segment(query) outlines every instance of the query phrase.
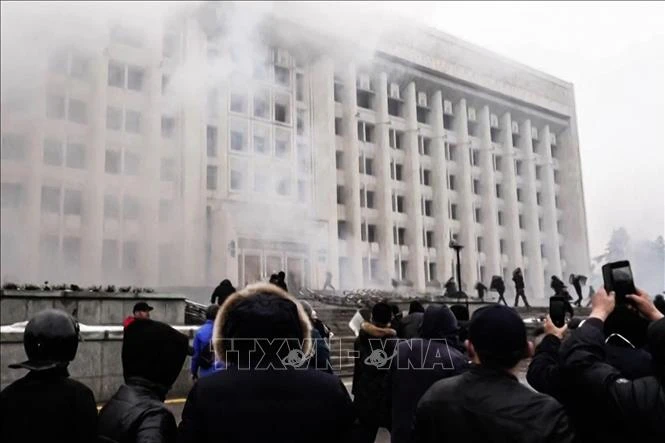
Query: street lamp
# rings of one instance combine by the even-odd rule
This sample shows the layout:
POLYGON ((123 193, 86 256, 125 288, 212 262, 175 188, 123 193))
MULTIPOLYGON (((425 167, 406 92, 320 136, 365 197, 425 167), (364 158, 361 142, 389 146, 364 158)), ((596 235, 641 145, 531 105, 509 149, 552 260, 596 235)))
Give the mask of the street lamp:
MULTIPOLYGON (((461 269, 460 252, 464 247, 455 240, 456 239, 451 239, 449 243, 449 247, 455 250, 457 259, 456 268, 458 287, 459 292, 464 294, 462 290, 461 269)), ((468 297, 465 297, 466 301, 467 313, 468 311, 468 297)))

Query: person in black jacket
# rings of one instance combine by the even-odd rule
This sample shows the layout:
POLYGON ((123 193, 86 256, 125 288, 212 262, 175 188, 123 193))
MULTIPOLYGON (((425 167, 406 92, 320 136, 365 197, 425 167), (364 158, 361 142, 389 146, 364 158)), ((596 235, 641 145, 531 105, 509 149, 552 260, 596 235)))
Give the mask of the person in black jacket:
POLYGON ((375 328, 362 327, 354 344, 354 349, 357 353, 354 370, 352 392, 354 396, 354 407, 358 420, 355 442, 374 442, 379 428, 391 429, 391 415, 390 394, 388 386, 391 365, 396 354, 395 350, 396 340, 387 336, 383 332, 388 326, 391 320, 392 311, 391 306, 384 302, 380 302, 373 305, 371 325, 375 328))
POLYGON ((24 347, 28 357, 28 361, 8 366, 12 368, 29 369, 28 374, 9 385, 0 394, 0 442, 54 442, 89 443, 95 441, 97 428, 97 413, 94 396, 91 390, 80 382, 70 379, 67 366, 75 357, 78 348, 79 334, 78 325, 74 319, 64 311, 50 309, 39 312, 26 325, 24 333, 24 347))
POLYGON ((563 407, 551 397, 534 392, 520 383, 515 375, 519 362, 532 353, 532 345, 527 341, 525 324, 513 309, 497 304, 476 310, 469 324, 467 347, 474 366, 464 374, 438 381, 426 392, 418 404, 415 427, 415 441, 432 443, 445 441, 456 442, 574 442, 574 433, 563 407))
POLYGON ((215 323, 214 334, 214 346, 217 357, 226 363, 227 368, 197 381, 188 395, 178 430, 178 442, 183 443, 243 443, 247 442, 294 443, 326 442, 335 443, 347 440, 353 418, 350 398, 339 377, 307 367, 306 358, 311 348, 310 325, 302 306, 291 296, 274 284, 258 283, 249 286, 233 295, 224 305, 215 323))
POLYGON ((104 406, 99 414, 99 435, 101 441, 122 443, 157 442, 164 443, 175 442, 177 431, 175 418, 164 404, 165 396, 181 372, 188 350, 188 340, 186 336, 164 323, 151 320, 135 321, 125 329, 122 347, 122 363, 125 382, 104 406))
POLYGON ((565 371, 577 388, 574 392, 575 399, 585 398, 595 404, 604 406, 603 426, 610 425, 617 429, 618 434, 639 442, 665 442, 665 427, 662 422, 665 415, 665 389, 663 385, 665 378, 665 318, 655 307, 646 293, 638 289, 638 293, 626 296, 651 323, 648 328, 647 339, 654 363, 655 375, 639 378, 631 381, 623 377, 618 369, 605 362, 603 324, 614 309, 616 303, 614 293, 607 294, 602 287, 596 293, 592 302, 592 311, 588 319, 562 345, 561 354, 565 371))
POLYGON ((216 304, 221 306, 227 298, 231 295, 236 292, 236 290, 228 279, 224 279, 215 289, 211 297, 211 304, 216 304))
POLYGON ((516 292, 514 306, 517 307, 520 298, 522 299, 526 307, 530 306, 525 295, 525 284, 523 274, 521 268, 518 267, 514 270, 512 278, 515 285, 516 292))
POLYGON ((391 443, 411 443, 413 428, 413 422, 418 402, 422 396, 433 383, 441 379, 457 375, 466 370, 468 362, 458 339, 458 328, 457 319, 446 305, 430 305, 425 312, 422 321, 422 338, 415 338, 400 343, 397 348, 397 361, 392 366, 389 379, 392 399, 392 420, 391 443))
POLYGON ((496 275, 492 277, 490 285, 490 290, 496 291, 499 295, 499 300, 498 298, 497 303, 502 303, 507 306, 507 303, 504 297, 504 294, 506 289, 504 281, 502 277, 496 275))
POLYGON ((399 338, 408 339, 420 337, 420 330, 422 325, 425 309, 419 301, 411 301, 408 314, 399 321, 397 331, 399 338))

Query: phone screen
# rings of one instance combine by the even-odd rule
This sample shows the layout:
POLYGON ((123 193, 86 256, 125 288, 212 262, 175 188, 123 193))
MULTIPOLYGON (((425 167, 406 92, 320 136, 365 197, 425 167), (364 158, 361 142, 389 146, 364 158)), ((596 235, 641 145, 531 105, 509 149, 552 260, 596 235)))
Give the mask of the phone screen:
POLYGON ((618 267, 612 269, 612 274, 614 290, 616 295, 622 300, 624 299, 627 294, 630 294, 635 292, 632 273, 630 266, 626 266, 618 267))
POLYGON ((550 317, 555 326, 560 327, 564 326, 565 322, 565 301, 560 299, 552 298, 550 300, 550 317))

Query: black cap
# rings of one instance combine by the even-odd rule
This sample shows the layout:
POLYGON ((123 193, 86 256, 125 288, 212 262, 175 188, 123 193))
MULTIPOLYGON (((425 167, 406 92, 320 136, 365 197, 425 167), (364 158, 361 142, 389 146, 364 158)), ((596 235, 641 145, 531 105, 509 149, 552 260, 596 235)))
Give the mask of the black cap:
POLYGON ((150 306, 145 302, 139 302, 134 305, 133 312, 137 312, 152 311, 154 308, 150 306))
POLYGON ((468 337, 480 358, 483 365, 492 365, 507 368, 513 367, 519 360, 526 356, 527 340, 526 328, 523 321, 514 309, 501 305, 492 305, 475 311, 469 323, 468 337))

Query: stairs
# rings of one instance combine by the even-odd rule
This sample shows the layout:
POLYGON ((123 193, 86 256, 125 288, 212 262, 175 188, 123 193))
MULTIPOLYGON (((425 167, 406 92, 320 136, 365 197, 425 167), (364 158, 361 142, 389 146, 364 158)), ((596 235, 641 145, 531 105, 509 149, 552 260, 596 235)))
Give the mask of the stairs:
POLYGON ((321 303, 317 301, 309 300, 313 308, 317 313, 318 317, 330 328, 334 335, 329 344, 331 361, 335 373, 341 377, 351 377, 353 373, 354 362, 353 357, 353 345, 356 338, 348 325, 356 310, 355 308, 332 306, 321 303))

